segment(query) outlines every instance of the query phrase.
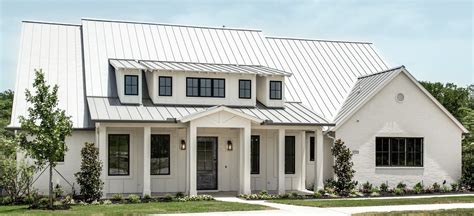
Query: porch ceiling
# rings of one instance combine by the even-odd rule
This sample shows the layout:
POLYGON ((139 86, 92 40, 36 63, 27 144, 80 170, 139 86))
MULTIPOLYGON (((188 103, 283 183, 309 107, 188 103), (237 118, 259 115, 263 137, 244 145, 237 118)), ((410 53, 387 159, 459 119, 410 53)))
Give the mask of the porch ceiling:
MULTIPOLYGON (((141 122, 176 122, 189 116, 200 112, 204 112, 210 109, 215 109, 216 107, 193 105, 154 105, 150 99, 143 99, 143 104, 139 105, 121 104, 118 98, 104 97, 87 97, 88 105, 92 121, 108 121, 141 122)), ((255 107, 225 107, 248 116, 263 120, 265 124, 298 125, 334 125, 298 102, 286 102, 283 108, 269 108, 260 103, 255 107)))

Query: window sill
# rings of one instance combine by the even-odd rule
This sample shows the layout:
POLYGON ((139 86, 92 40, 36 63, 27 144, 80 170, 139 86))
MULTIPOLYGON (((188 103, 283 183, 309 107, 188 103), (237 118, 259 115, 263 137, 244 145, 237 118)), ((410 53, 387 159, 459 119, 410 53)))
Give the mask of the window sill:
POLYGON ((391 167, 374 167, 377 169, 424 169, 424 167, 406 167, 395 166, 391 167))

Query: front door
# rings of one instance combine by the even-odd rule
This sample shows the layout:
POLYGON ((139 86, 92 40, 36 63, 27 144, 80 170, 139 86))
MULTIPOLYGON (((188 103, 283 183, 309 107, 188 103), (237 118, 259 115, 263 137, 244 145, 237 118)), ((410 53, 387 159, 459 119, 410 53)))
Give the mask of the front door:
POLYGON ((197 137, 197 190, 217 190, 217 137, 197 137))

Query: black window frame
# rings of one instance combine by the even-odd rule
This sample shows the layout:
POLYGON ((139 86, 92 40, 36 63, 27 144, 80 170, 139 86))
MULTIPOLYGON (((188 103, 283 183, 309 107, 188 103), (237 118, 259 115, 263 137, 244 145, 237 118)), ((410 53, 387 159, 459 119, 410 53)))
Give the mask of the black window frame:
POLYGON ((424 167, 424 137, 375 137, 375 167, 424 167))
POLYGON ((252 95, 252 80, 244 79, 239 79, 239 98, 242 99, 251 99, 252 95), (248 90, 247 88, 242 89, 242 83, 245 83, 243 82, 248 82, 249 86, 248 90), (248 97, 242 95, 242 91, 248 91, 248 97))
POLYGON ((269 99, 272 100, 282 100, 282 94, 283 90, 282 81, 277 81, 271 80, 269 83, 269 99), (273 83, 278 84, 279 84, 280 88, 280 90, 276 90, 272 89, 272 85, 273 83), (278 97, 272 97, 272 92, 279 92, 278 97))
POLYGON ((211 78, 191 77, 186 77, 186 97, 205 97, 220 98, 224 98, 226 97, 225 86, 225 79, 223 78, 211 78), (210 95, 203 95, 202 88, 210 88, 210 95), (189 80, 197 80, 197 86, 189 86, 189 80), (206 80, 210 80, 210 87, 205 86, 207 87, 202 86, 202 81, 208 81, 206 80), (194 93, 194 90, 197 90, 197 95, 193 94, 191 94, 190 89, 194 89, 192 93, 194 93), (223 95, 219 95, 219 90, 222 90, 223 95), (218 83, 222 80, 222 86, 218 83))
POLYGON ((251 163, 251 174, 260 174, 260 136, 258 135, 252 135, 251 138, 251 149, 250 153, 251 163), (254 165, 256 166, 255 168, 254 170, 254 165), (254 151, 255 149, 256 151, 256 152, 254 151), (255 146, 256 144, 256 148, 255 146))
POLYGON ((309 147, 309 161, 315 161, 315 138, 313 135, 311 138, 310 136, 309 147))
POLYGON ((139 95, 139 75, 124 75, 124 95, 128 95, 135 96, 139 95), (136 86, 131 84, 129 85, 127 85, 127 77, 136 78, 137 83, 136 86), (127 92, 127 86, 130 86, 132 89, 132 87, 136 87, 136 94, 132 94, 133 90, 131 89, 132 92, 128 93, 127 92))
POLYGON ((285 174, 295 174, 296 168, 295 155, 296 157, 296 137, 294 136, 285 136, 285 174), (290 139, 293 141, 291 143, 287 141, 290 139), (292 153, 287 150, 289 149, 292 149, 292 153), (290 148, 289 145, 292 145, 292 147, 290 148))
MULTIPOLYGON (((130 134, 109 134, 108 137, 108 141, 107 145, 108 149, 108 168, 107 166, 108 172, 108 176, 129 176, 130 174, 130 156, 131 158, 130 151, 130 134), (111 171, 111 166, 110 162, 112 161, 111 158, 111 149, 110 147, 111 137, 115 137, 113 136, 126 136, 127 138, 127 160, 128 158, 127 165, 127 173, 125 174, 113 174, 109 171, 111 171)), ((120 161, 119 162, 120 164, 120 161)))
MULTIPOLYGON (((150 175, 170 175, 171 173, 171 166, 170 168, 171 162, 171 138, 170 134, 152 134, 150 138, 150 175), (154 157, 152 157, 154 145, 153 146, 152 140, 154 136, 158 137, 161 136, 165 136, 168 138, 167 149, 168 167, 168 172, 166 173, 160 173, 158 170, 158 173, 155 173, 151 164, 151 159, 154 157)), ((156 158, 161 158, 159 157, 158 157, 156 158)), ((165 157, 166 159, 166 156, 165 157)))
POLYGON ((172 88, 173 84, 172 82, 173 80, 171 76, 159 76, 158 81, 158 88, 159 96, 172 96, 172 88), (162 93, 162 87, 165 88, 169 88, 169 94, 162 93), (162 79, 169 79, 169 85, 166 85, 166 83, 163 83, 164 86, 162 86, 162 79))

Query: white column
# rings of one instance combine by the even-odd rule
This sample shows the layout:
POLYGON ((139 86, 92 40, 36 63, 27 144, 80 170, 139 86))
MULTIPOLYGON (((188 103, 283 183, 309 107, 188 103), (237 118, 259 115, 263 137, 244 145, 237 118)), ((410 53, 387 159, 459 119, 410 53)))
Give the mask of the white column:
POLYGON ((143 195, 149 194, 148 195, 152 194, 151 193, 150 182, 150 155, 151 135, 151 127, 144 127, 143 157, 143 195))
POLYGON ((102 198, 106 198, 108 190, 108 185, 107 178, 108 172, 107 151, 107 144, 106 127, 105 127, 99 124, 101 123, 96 123, 96 145, 98 146, 99 152, 99 159, 102 163, 102 168, 101 175, 100 177, 103 183, 104 183, 102 191, 102 198))
POLYGON ((280 194, 284 194, 285 192, 285 129, 278 129, 278 154, 277 158, 278 162, 278 193, 280 194))
POLYGON ((189 123, 188 133, 187 154, 187 162, 188 166, 187 171, 188 171, 187 176, 188 176, 187 181, 188 184, 187 191, 189 195, 197 195, 197 191, 196 187, 197 183, 196 171, 197 167, 196 165, 197 159, 197 129, 195 125, 194 126, 192 122, 189 123))
POLYGON ((319 128, 315 130, 316 147, 315 150, 316 159, 315 170, 315 184, 314 190, 316 191, 320 189, 323 189, 324 185, 323 170, 323 165, 324 157, 323 159, 324 151, 323 136, 322 129, 320 126, 319 128))
POLYGON ((301 157, 300 161, 301 165, 300 181, 299 190, 304 190, 306 189, 305 185, 306 187, 306 131, 302 131, 301 134, 301 157))
POLYGON ((239 194, 250 194, 251 192, 251 178, 250 155, 250 150, 251 134, 251 130, 250 121, 249 123, 246 127, 241 129, 240 132, 239 158, 240 164, 239 169, 240 183, 239 194))

